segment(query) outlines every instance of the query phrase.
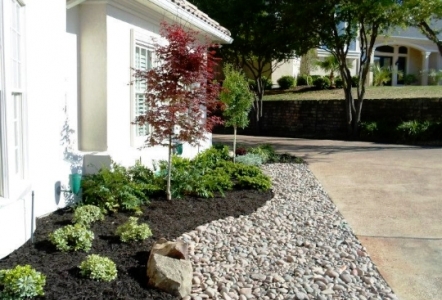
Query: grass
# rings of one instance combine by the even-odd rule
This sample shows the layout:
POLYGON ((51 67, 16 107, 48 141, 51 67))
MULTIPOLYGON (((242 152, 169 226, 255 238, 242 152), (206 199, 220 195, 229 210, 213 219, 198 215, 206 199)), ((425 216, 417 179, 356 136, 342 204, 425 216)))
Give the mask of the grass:
MULTIPOLYGON (((366 92, 365 99, 392 99, 415 98, 442 98, 442 86, 400 86, 392 87, 390 86, 376 87, 367 87, 366 92)), ((342 89, 323 90, 319 91, 303 89, 297 89, 299 90, 285 91, 271 91, 262 99, 267 101, 284 100, 288 101, 293 100, 344 100, 344 94, 342 89)), ((357 95, 355 87, 353 90, 353 96, 357 95)))

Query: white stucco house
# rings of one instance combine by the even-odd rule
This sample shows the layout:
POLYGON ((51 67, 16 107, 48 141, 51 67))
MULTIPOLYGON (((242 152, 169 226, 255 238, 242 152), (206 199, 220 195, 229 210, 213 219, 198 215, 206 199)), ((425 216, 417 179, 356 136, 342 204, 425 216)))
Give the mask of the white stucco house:
MULTIPOLYGON (((391 68, 393 72, 391 83, 394 86, 403 84, 396 71, 400 71, 404 74, 414 74, 418 80, 417 84, 424 85, 428 85, 428 71, 432 69, 437 70, 442 70, 442 57, 438 50, 436 45, 426 37, 417 28, 409 27, 405 29, 399 28, 385 36, 379 36, 376 41, 375 48, 372 58, 372 63, 378 63, 381 67, 386 66, 391 68)), ((272 81, 275 83, 282 76, 286 75, 297 76, 299 72, 300 62, 300 58, 294 58, 281 66, 272 73, 272 81)), ((356 75, 360 53, 358 39, 350 45, 348 59, 353 62, 352 74, 356 75)), ((318 60, 331 54, 322 49, 317 49, 318 60)), ((311 74, 326 75, 322 70, 318 68, 311 74)))
MULTIPOLYGON (((66 205, 72 197, 69 193, 59 192, 60 186, 69 190, 69 175, 90 168, 99 168, 101 163, 108 164, 111 159, 125 165, 133 165, 137 159, 148 165, 154 160, 167 158, 167 150, 161 147, 139 149, 149 132, 149 127, 140 128, 131 124, 137 114, 142 113, 146 108, 142 99, 143 89, 138 84, 131 85, 133 68, 151 68, 154 38, 158 39, 161 21, 177 22, 188 28, 196 30, 214 42, 223 44, 232 42, 229 31, 185 0, 48 0, 41 1, 21 0, 0 0, 0 258, 4 257, 28 240, 34 227, 32 212, 32 191, 34 195, 34 217, 42 216, 66 205)), ((193 156, 200 150, 184 144, 183 156, 193 156)), ((209 146, 210 140, 202 148, 209 146)))

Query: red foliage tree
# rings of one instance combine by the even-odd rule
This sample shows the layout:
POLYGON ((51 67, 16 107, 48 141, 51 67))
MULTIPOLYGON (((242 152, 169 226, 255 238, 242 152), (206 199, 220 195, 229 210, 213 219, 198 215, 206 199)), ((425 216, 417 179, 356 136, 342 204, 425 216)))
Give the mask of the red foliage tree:
POLYGON ((220 118, 211 114, 221 106, 218 97, 221 88, 214 80, 214 69, 218 60, 215 56, 214 46, 207 41, 202 43, 196 31, 186 30, 179 25, 172 25, 162 22, 161 35, 167 40, 168 44, 162 46, 158 44, 155 47, 155 52, 158 62, 157 66, 147 71, 135 70, 135 78, 146 83, 146 92, 145 96, 147 107, 146 114, 137 117, 134 123, 141 126, 148 124, 153 128, 146 141, 146 146, 162 145, 168 147, 168 154, 167 199, 171 200, 170 185, 171 158, 175 140, 186 142, 194 146, 198 145, 207 138, 206 132, 211 132, 214 125, 222 122, 220 118))

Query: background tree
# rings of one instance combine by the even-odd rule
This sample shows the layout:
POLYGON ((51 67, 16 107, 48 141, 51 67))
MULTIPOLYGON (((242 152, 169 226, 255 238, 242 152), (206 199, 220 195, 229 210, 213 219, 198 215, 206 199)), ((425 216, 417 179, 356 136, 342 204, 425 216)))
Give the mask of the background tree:
POLYGON ((223 88, 220 94, 220 99, 225 105, 223 115, 226 119, 225 126, 229 127, 233 127, 234 131, 233 149, 234 157, 234 163, 235 161, 237 128, 245 128, 249 123, 248 116, 252 106, 254 97, 252 92, 250 91, 247 79, 241 70, 236 70, 232 64, 225 64, 223 70, 225 77, 223 84, 223 88))
POLYGON ((367 76, 370 70, 371 58, 374 48, 374 44, 378 35, 386 32, 391 28, 403 22, 403 13, 400 9, 400 1, 392 0, 312 0, 306 5, 300 6, 295 3, 291 3, 291 7, 287 9, 286 13, 291 15, 292 19, 302 19, 309 20, 309 28, 297 33, 307 37, 311 36, 316 38, 317 45, 330 52, 338 60, 340 74, 343 82, 346 105, 346 116, 349 136, 356 136, 361 119, 362 104, 364 99, 367 76), (358 71, 358 82, 355 101, 352 92, 352 77, 347 58, 350 47, 357 37, 359 41, 360 53, 358 71))
POLYGON ((312 37, 306 35, 299 39, 297 33, 311 24, 305 19, 289 19, 285 12, 289 3, 294 1, 272 0, 189 0, 194 4, 232 32, 233 44, 225 45, 220 50, 224 61, 229 62, 238 67, 243 68, 247 75, 252 77, 256 82, 256 93, 253 107, 258 127, 262 116, 264 87, 262 80, 263 75, 272 72, 283 62, 294 57, 295 53, 300 56, 315 46, 311 43, 312 37))
POLYGON ((153 128, 145 143, 150 146, 161 145, 168 147, 167 200, 171 199, 170 183, 171 171, 171 158, 175 140, 183 141, 193 145, 199 145, 206 137, 206 133, 210 131, 215 124, 221 123, 221 119, 211 114, 221 104, 218 100, 220 88, 214 80, 213 68, 216 64, 213 51, 209 51, 210 42, 200 42, 198 32, 187 30, 178 25, 170 25, 162 22, 161 34, 169 43, 165 46, 155 45, 155 53, 159 62, 158 66, 146 71, 136 70, 135 75, 136 80, 144 81, 147 85, 145 97, 147 106, 147 114, 136 117, 135 123, 141 126, 148 124, 153 128))
MULTIPOLYGON (((330 84, 333 88, 335 86, 334 82, 335 78, 335 73, 339 73, 340 71, 339 63, 335 56, 333 55, 329 55, 322 60, 318 60, 316 63, 318 67, 319 67, 326 72, 329 73, 330 84)), ((353 66, 351 62, 347 62, 347 64, 348 68, 352 68, 353 66)))
POLYGON ((442 31, 442 22, 440 21, 442 18, 442 0, 402 0, 402 5, 403 11, 406 16, 403 20, 405 20, 405 26, 413 26, 419 28, 420 30, 426 37, 437 45, 440 55, 442 55, 442 41, 441 37, 442 31))

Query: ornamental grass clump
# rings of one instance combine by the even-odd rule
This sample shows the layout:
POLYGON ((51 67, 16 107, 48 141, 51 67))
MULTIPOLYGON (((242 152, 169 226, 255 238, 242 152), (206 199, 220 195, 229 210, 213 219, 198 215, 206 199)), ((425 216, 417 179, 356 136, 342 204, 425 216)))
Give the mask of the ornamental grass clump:
POLYGON ((120 238, 121 242, 142 241, 146 239, 151 236, 152 236, 152 232, 149 227, 147 223, 138 224, 138 217, 130 217, 127 222, 117 227, 116 233, 120 238))
POLYGON ((87 256, 85 261, 81 262, 80 267, 80 273, 84 276, 94 280, 101 281, 111 281, 117 279, 117 270, 116 265, 113 261, 106 257, 102 257, 96 254, 92 254, 87 256))
POLYGON ((104 215, 102 211, 99 207, 92 205, 86 205, 76 208, 76 209, 74 213, 73 222, 77 224, 83 225, 86 227, 90 227, 91 224, 97 221, 103 221, 104 219, 104 215))
POLYGON ((14 269, 0 270, 0 299, 9 300, 26 299, 30 298, 44 295, 44 287, 46 283, 46 276, 32 268, 30 265, 17 265, 14 269))
POLYGON ((70 251, 84 251, 86 252, 90 250, 92 246, 92 242, 94 238, 94 233, 83 225, 79 224, 69 225, 59 228, 49 235, 49 241, 56 246, 57 250, 65 252, 70 251))

